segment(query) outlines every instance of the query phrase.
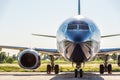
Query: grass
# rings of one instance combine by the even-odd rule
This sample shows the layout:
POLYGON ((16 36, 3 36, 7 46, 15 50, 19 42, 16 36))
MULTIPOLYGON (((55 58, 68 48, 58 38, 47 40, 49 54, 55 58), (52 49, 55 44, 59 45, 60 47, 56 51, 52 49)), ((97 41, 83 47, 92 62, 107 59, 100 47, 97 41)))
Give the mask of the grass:
MULTIPOLYGON (((0 72, 31 72, 34 70, 29 70, 20 68, 18 64, 16 62, 12 64, 0 64, 0 72)), ((71 71, 69 72, 74 71, 75 67, 75 64, 73 67, 71 62, 66 62, 62 60, 57 60, 59 61, 55 61, 55 64, 59 64, 60 68, 60 72, 66 72, 71 71)), ((102 61, 90 61, 92 62, 88 62, 85 64, 85 68, 84 66, 83 69, 84 71, 93 72, 98 72, 99 70, 99 64, 104 62, 102 61)), ((43 61, 45 60, 41 61, 41 63, 42 63, 40 67, 35 70, 35 72, 45 72, 46 70, 46 65, 50 62, 48 61, 43 61)), ((120 67, 118 67, 115 61, 111 61, 108 63, 112 63, 113 71, 117 72, 120 71, 120 67)))

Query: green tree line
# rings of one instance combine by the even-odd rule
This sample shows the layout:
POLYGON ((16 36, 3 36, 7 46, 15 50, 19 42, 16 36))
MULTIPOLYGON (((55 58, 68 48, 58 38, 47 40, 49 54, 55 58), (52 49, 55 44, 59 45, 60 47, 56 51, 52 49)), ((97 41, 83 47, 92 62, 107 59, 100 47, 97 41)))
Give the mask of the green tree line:
POLYGON ((15 55, 11 56, 10 57, 8 52, 8 56, 6 52, 0 52, 0 63, 13 63, 16 59, 17 61, 17 56, 15 55))
MULTIPOLYGON (((11 56, 9 56, 9 53, 4 52, 0 52, 0 63, 13 63, 16 59, 17 61, 17 56, 15 54, 11 56)), ((117 60, 117 54, 115 53, 114 52, 111 56, 110 54, 108 58, 110 58, 114 60, 117 60)), ((104 60, 104 56, 99 56, 101 57, 97 57, 95 60, 99 61, 100 60, 104 60)), ((44 60, 49 59, 48 54, 46 58, 46 54, 42 60, 44 60)), ((57 57, 55 60, 61 60, 61 57, 57 57)))

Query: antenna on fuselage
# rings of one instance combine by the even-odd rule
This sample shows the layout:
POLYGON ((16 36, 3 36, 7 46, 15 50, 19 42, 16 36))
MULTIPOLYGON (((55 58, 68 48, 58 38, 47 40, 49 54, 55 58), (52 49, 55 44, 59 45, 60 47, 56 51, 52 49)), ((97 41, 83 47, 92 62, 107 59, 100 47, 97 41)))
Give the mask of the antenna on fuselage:
POLYGON ((79 16, 81 12, 80 11, 80 0, 78 0, 78 14, 79 16))

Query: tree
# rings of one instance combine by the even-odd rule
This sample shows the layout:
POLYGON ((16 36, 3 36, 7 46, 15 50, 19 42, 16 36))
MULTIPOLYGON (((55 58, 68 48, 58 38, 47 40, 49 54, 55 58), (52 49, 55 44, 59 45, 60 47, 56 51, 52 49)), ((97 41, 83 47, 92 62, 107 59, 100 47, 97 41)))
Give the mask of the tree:
POLYGON ((13 63, 14 59, 12 57, 8 57, 5 59, 6 63, 13 63))
POLYGON ((15 60, 17 60, 17 56, 15 54, 11 57, 15 60))
POLYGON ((3 63, 5 61, 6 57, 6 53, 4 52, 0 52, 0 63, 3 63))
POLYGON ((113 60, 117 60, 117 54, 115 53, 113 53, 111 57, 113 60))

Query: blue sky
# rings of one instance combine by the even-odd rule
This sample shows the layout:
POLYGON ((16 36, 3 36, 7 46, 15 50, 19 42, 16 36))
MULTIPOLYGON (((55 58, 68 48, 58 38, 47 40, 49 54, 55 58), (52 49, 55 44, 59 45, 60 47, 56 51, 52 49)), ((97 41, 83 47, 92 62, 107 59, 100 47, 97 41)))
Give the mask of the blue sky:
MULTIPOLYGON (((76 15, 77 15, 77 1, 79 0, 0 0, 0 44, 3 45, 7 45, 24 46, 33 47, 52 48, 56 48, 56 39, 54 39, 39 37, 32 36, 31 33, 47 34, 52 35, 56 35, 56 32, 62 22, 68 18, 73 16, 76 15)), ((82 15, 87 17, 94 21, 98 26, 101 31, 102 36, 103 35, 112 34, 116 34, 120 33, 120 4, 120 0, 81 0, 81 11, 82 15)), ((120 37, 113 37, 111 38, 102 39, 101 41, 101 48, 116 47, 120 47, 120 37)))

